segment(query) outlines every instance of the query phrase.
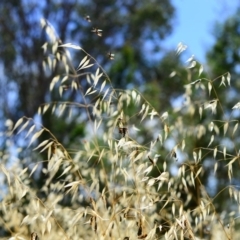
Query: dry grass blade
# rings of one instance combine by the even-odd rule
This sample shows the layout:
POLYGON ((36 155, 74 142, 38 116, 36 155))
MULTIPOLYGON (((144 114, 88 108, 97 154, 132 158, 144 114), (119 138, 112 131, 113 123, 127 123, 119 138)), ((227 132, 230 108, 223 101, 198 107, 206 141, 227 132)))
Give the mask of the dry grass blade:
MULTIPOLYGON (((240 103, 232 104, 233 110, 225 108, 222 100, 223 92, 229 87, 231 75, 227 73, 214 80, 207 79, 202 65, 195 61, 193 55, 189 58, 184 69, 171 71, 171 82, 177 75, 179 83, 181 79, 180 72, 184 70, 185 89, 180 98, 186 98, 182 105, 176 108, 161 102, 158 107, 151 94, 148 101, 138 89, 116 89, 104 70, 93 57, 80 47, 69 43, 60 45, 60 40, 55 36, 54 41, 43 46, 43 50, 48 56, 43 60, 47 71, 55 74, 49 84, 53 100, 57 95, 56 101, 43 104, 39 107, 39 119, 56 122, 52 129, 48 129, 30 119, 23 117, 18 120, 13 128, 11 124, 6 125, 7 129, 5 149, 1 152, 0 179, 3 189, 0 193, 1 232, 11 232, 12 239, 27 239, 21 236, 30 236, 30 229, 35 229, 47 240, 68 239, 147 239, 216 239, 215 232, 223 238, 234 239, 239 224, 238 215, 240 193, 236 186, 230 184, 237 179, 239 159, 238 134, 238 111, 240 103), (71 62, 70 52, 63 48, 79 49, 84 54, 76 70, 71 62), (222 223, 230 219, 232 236, 222 223), (24 141, 14 138, 13 134, 17 129, 20 137, 26 133, 24 141), (17 147, 18 142, 26 144, 24 149, 17 147), (218 188, 221 181, 225 187, 217 193, 218 188), (208 108, 214 113, 219 110, 217 115, 208 114, 208 108), (218 88, 219 82, 226 87, 218 88), (220 210, 223 202, 226 209, 220 210), (198 118, 197 109, 202 119, 198 118), (95 65, 92 69, 83 70, 95 65)), ((185 50, 186 46, 180 42, 177 51, 177 55, 185 50)), ((95 28, 91 31, 101 37, 102 30, 95 28)), ((42 23, 52 35, 54 30, 48 26, 47 22, 42 23)), ((38 240, 38 233, 33 232, 30 240, 38 240)), ((108 56, 111 61, 114 55, 110 52, 108 56)), ((91 22, 88 15, 85 24, 91 22)), ((156 87, 150 83, 151 88, 156 87)))
POLYGON ((31 233, 31 240, 39 240, 38 236, 36 232, 32 232, 34 233, 31 233))

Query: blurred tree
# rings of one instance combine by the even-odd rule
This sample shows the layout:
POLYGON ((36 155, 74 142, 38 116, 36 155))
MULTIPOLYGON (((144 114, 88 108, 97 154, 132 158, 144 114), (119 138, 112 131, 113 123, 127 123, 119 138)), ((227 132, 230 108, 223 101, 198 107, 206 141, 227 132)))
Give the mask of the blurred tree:
POLYGON ((226 108, 227 106, 230 110, 233 106, 233 102, 238 99, 238 93, 240 88, 240 84, 238 80, 240 76, 240 40, 238 36, 240 33, 240 7, 236 12, 234 16, 232 16, 223 23, 218 23, 214 28, 214 33, 216 41, 211 50, 207 53, 207 57, 209 70, 213 78, 224 74, 228 72, 230 73, 233 80, 231 83, 232 87, 227 94, 228 97, 225 96, 226 104, 226 108))
MULTIPOLYGON (((236 122, 231 122, 232 118, 239 120, 239 112, 233 109, 234 105, 239 101, 239 95, 240 85, 239 81, 240 75, 240 41, 239 37, 240 31, 240 8, 238 8, 235 14, 222 23, 217 23, 214 27, 215 42, 212 48, 207 53, 207 60, 208 70, 212 79, 215 79, 220 76, 220 78, 216 81, 218 89, 218 98, 222 100, 221 107, 217 113, 216 119, 224 119, 231 127, 231 123, 233 127, 236 122), (231 88, 225 88, 228 84, 231 75, 231 88)), ((227 183, 235 184, 239 185, 239 181, 236 177, 229 181, 226 165, 230 159, 225 159, 219 166, 219 170, 216 174, 216 178, 217 182, 216 191, 217 192, 226 187, 227 183)), ((227 153, 233 156, 237 156, 239 153, 239 136, 236 134, 230 138, 224 137, 219 140, 219 146, 227 146, 227 153)), ((218 199, 219 205, 218 204, 219 209, 224 209, 227 207, 228 203, 222 200, 228 195, 228 191, 223 191, 218 199)), ((219 122, 218 125, 220 129, 224 130, 223 122, 219 122)), ((238 168, 235 168, 236 174, 239 174, 238 168)))

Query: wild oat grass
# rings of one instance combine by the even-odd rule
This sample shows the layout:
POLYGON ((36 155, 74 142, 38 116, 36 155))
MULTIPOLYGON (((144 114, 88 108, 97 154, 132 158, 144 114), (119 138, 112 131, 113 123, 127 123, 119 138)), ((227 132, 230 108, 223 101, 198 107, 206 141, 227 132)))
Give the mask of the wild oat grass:
MULTIPOLYGON (((115 88, 107 74, 94 58, 79 46, 61 43, 54 35, 46 21, 42 21, 51 39, 43 47, 47 58, 43 64, 47 71, 53 71, 58 63, 62 73, 55 76, 49 86, 51 92, 58 92, 63 101, 47 103, 40 106, 38 113, 43 118, 46 111, 51 111, 53 115, 70 119, 76 113, 76 109, 81 109, 81 113, 89 120, 86 122, 87 136, 68 149, 55 136, 53 132, 31 118, 22 117, 14 125, 8 120, 6 133, 6 149, 1 155, 1 183, 2 187, 0 211, 1 231, 10 237, 0 239, 49 239, 53 240, 66 239, 70 240, 91 239, 218 239, 238 239, 237 231, 238 221, 239 190, 228 182, 222 192, 229 191, 229 198, 225 200, 233 205, 224 212, 216 212, 217 198, 221 192, 212 197, 203 181, 206 159, 213 159, 213 172, 217 172, 220 164, 224 164, 230 180, 233 176, 234 167, 239 160, 239 154, 233 155, 228 152, 228 147, 217 143, 219 138, 227 136, 232 140, 238 131, 238 119, 215 119, 215 112, 225 110, 218 97, 216 84, 229 86, 231 77, 228 73, 214 80, 200 78, 204 67, 191 58, 186 70, 190 68, 198 72, 199 79, 191 81, 185 88, 184 96, 186 100, 181 108, 162 112, 157 111, 138 89, 119 90, 115 88), (17 149, 14 160, 11 145, 16 134, 27 142, 27 148, 17 149), (72 66, 69 49, 81 52, 85 55, 76 69, 72 66), (193 138, 210 137, 207 144, 196 148, 191 143, 193 138), (78 95, 79 103, 66 99, 65 91, 71 91, 78 95), (44 185, 39 189, 36 184, 41 172, 44 173, 44 185), (195 119, 194 123, 184 122, 186 115, 195 119), (215 99, 204 100, 212 91, 215 99), (44 134, 49 137, 42 141, 37 140, 44 134), (38 153, 46 153, 46 159, 42 159, 38 153), (203 114, 209 115, 201 122, 203 114), (85 80, 85 88, 80 84, 85 80), (22 160, 19 156, 25 156, 22 160)), ((177 54, 187 48, 180 43, 177 54)), ((233 108, 233 112, 240 107, 238 103, 233 108)), ((111 53, 111 59, 115 56, 111 53)))

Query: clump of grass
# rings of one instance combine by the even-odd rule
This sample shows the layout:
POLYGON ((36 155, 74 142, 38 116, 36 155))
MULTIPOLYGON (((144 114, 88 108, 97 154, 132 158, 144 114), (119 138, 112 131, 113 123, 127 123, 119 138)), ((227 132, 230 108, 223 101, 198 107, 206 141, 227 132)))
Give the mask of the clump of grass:
MULTIPOLYGON (((233 199, 238 207, 239 201, 239 191, 232 185, 226 187, 214 197, 210 197, 203 179, 205 167, 204 162, 211 158, 214 162, 214 172, 218 171, 218 166, 224 162, 230 180, 233 175, 233 165, 239 160, 239 154, 235 156, 228 151, 227 146, 218 145, 218 139, 229 134, 232 139, 238 128, 238 121, 234 119, 228 120, 214 119, 215 112, 225 110, 217 94, 216 84, 218 79, 212 80, 204 78, 193 81, 186 86, 184 95, 187 101, 177 112, 177 119, 173 108, 166 112, 157 111, 138 89, 116 90, 108 75, 95 59, 80 46, 62 43, 54 37, 50 26, 44 21, 42 22, 50 36, 51 41, 43 45, 47 60, 43 63, 47 71, 54 71, 57 63, 61 66, 61 74, 54 76, 50 85, 50 92, 57 92, 63 101, 46 103, 39 107, 38 113, 43 117, 47 111, 51 111, 53 115, 70 119, 77 113, 78 108, 86 121, 87 136, 68 150, 51 130, 34 121, 32 118, 22 117, 5 132, 10 144, 12 134, 18 134, 28 141, 29 157, 14 160, 14 164, 8 164, 7 160, 12 153, 7 151, 2 155, 5 160, 0 166, 2 173, 1 177, 4 187, 1 197, 1 230, 10 235, 10 239, 61 239, 204 239, 236 239, 237 214, 234 207, 231 213, 220 213, 216 211, 217 198, 225 191, 229 191, 230 196, 228 200, 233 199), (76 70, 71 63, 69 49, 82 52, 84 54, 76 70), (207 131, 212 132, 207 144, 196 148, 191 144, 191 139, 207 136, 207 131), (209 101, 199 102, 199 96, 206 96, 213 91, 216 97, 209 101), (39 189, 35 182, 43 172, 45 184, 39 189), (66 91, 73 92, 79 101, 74 102, 67 99, 66 91), (189 115, 196 119, 192 124, 183 121, 189 115), (213 115, 205 121, 200 120, 205 113, 213 115), (46 153, 46 159, 42 159, 37 153, 46 153), (43 134, 48 137, 42 141, 38 141, 43 134), (147 137, 141 133, 147 131, 147 137), (199 113, 196 118, 197 109, 199 113), (177 175, 173 170, 177 170, 177 175), (223 131, 218 130, 222 127, 223 131)), ((193 59, 189 59, 190 68, 201 76, 203 67, 193 59)), ((221 77, 221 86, 224 80, 230 86, 230 74, 221 77)), ((27 149, 20 149, 17 157, 27 149)), ((180 44, 177 53, 184 47, 180 44)), ((233 109, 240 107, 236 104, 233 109)))

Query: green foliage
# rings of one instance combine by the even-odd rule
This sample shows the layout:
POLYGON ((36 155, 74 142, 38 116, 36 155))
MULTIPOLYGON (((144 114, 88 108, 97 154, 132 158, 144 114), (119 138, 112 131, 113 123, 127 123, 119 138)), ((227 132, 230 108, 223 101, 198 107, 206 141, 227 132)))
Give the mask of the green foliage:
MULTIPOLYGON (((219 85, 229 88, 231 77, 229 73, 213 80, 207 77, 202 66, 193 57, 189 58, 187 67, 170 75, 170 81, 176 76, 178 84, 183 75, 188 77, 183 87, 184 91, 178 107, 161 110, 161 105, 154 105, 137 88, 124 90, 115 88, 109 76, 92 55, 77 45, 63 43, 53 38, 51 43, 46 43, 46 60, 43 65, 46 72, 51 69, 56 59, 62 67, 49 83, 49 89, 59 100, 40 105, 38 113, 41 118, 59 118, 70 123, 72 119, 84 120, 86 128, 82 128, 81 123, 74 131, 80 134, 86 133, 70 146, 65 147, 64 140, 57 137, 59 129, 48 129, 34 119, 22 117, 13 125, 9 119, 6 125, 6 148, 1 157, 9 160, 1 163, 1 180, 5 190, 1 192, 1 234, 16 239, 28 239, 31 233, 35 232, 43 239, 200 239, 237 239, 239 236, 236 230, 239 224, 238 213, 240 195, 237 187, 231 183, 235 176, 235 169, 239 162, 238 141, 238 120, 234 118, 234 113, 239 110, 240 104, 236 102, 231 108, 231 115, 224 115, 229 109, 225 108, 224 101, 218 96, 219 85), (16 151, 14 141, 15 134, 22 137, 28 146, 30 157, 19 158, 26 149, 17 149, 16 158, 11 159, 12 151, 16 151), (225 179, 225 185, 220 191, 214 192, 215 183, 210 181, 217 181, 219 171, 229 177, 229 184, 225 179), (76 51, 82 56, 76 69, 72 67, 70 51, 76 51), (225 195, 226 208, 222 211, 218 206, 218 199, 225 195), (38 178, 44 180, 40 188, 36 183, 38 178), (44 159, 34 152, 45 153, 44 159), (72 96, 73 92, 78 100, 74 102, 72 96)), ((43 27, 51 34, 51 28, 44 22, 43 27)), ((66 134, 71 138, 71 128, 66 134)), ((154 84, 151 89, 155 95, 154 84)))
MULTIPOLYGON (((221 99, 222 111, 217 113, 216 119, 230 119, 229 124, 221 122, 218 122, 218 126, 222 129, 235 124, 238 122, 230 121, 233 119, 239 122, 239 112, 235 110, 232 113, 232 109, 239 100, 239 87, 240 87, 238 79, 239 79, 239 48, 240 44, 238 35, 239 31, 240 22, 239 13, 239 9, 236 9, 236 13, 228 19, 222 24, 219 23, 214 26, 214 32, 215 42, 213 46, 207 54, 207 58, 208 66, 211 78, 216 78, 217 76, 221 76, 217 81, 219 82, 219 86, 217 90, 218 98, 221 99), (226 88, 226 85, 228 85, 227 81, 231 76, 231 87, 226 88)), ((235 155, 238 151, 239 145, 238 147, 239 139, 236 133, 233 139, 226 136, 221 140, 221 144, 225 144, 228 143, 228 146, 231 146, 231 154, 235 155)), ((218 183, 216 191, 220 191, 226 184, 226 175, 224 169, 220 168, 217 174, 218 183)), ((239 185, 239 181, 237 177, 239 174, 238 168, 235 168, 235 173, 234 184, 239 185)), ((225 202, 220 199, 219 208, 225 208, 225 202)), ((226 196, 221 199, 223 199, 227 196, 226 196)))
POLYGON ((237 9, 235 15, 226 20, 223 24, 216 24, 214 30, 214 35, 216 39, 216 42, 211 50, 207 53, 208 61, 212 75, 218 76, 226 72, 231 72, 231 75, 234 77, 239 74, 239 65, 240 61, 239 52, 240 41, 238 35, 239 34, 240 16, 239 18, 240 9, 237 9))

